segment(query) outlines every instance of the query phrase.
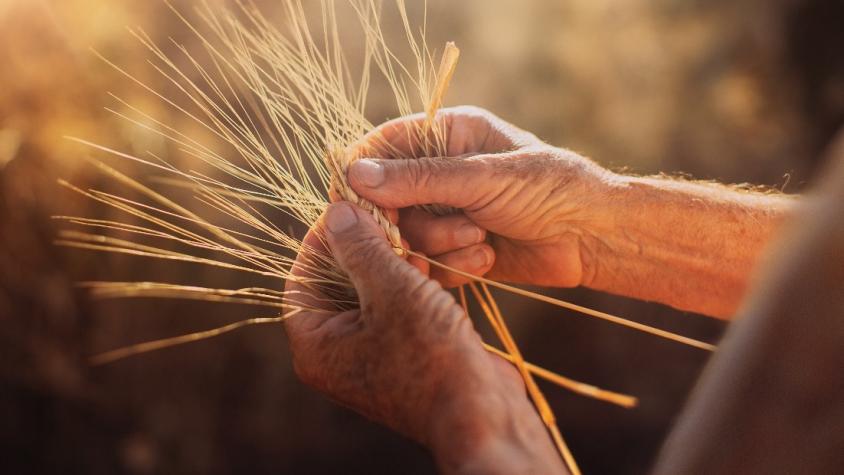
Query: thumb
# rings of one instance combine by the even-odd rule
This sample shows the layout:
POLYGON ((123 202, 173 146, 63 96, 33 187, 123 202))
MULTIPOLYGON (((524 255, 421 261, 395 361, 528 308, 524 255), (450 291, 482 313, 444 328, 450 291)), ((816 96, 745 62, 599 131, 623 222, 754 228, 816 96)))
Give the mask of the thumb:
POLYGON ((389 208, 401 208, 424 204, 440 204, 458 208, 467 208, 491 191, 495 191, 496 182, 489 179, 492 173, 491 155, 477 155, 467 158, 444 157, 411 159, 361 159, 353 162, 349 168, 348 176, 349 182, 355 192, 382 207, 389 208))
POLYGON ((369 213, 347 202, 339 202, 329 205, 324 219, 327 243, 340 268, 346 272, 354 285, 363 304, 384 292, 392 292, 397 283, 418 279, 424 280, 425 276, 415 267, 397 255, 388 242, 384 232, 369 213))

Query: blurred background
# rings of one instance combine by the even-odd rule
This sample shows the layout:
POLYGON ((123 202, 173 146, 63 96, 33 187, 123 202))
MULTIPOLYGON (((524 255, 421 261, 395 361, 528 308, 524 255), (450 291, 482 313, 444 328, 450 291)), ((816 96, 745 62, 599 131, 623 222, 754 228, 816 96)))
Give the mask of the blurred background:
MULTIPOLYGON (((135 153, 151 150, 167 155, 169 145, 106 112, 110 92, 165 116, 172 113, 95 57, 90 46, 146 81, 159 81, 146 63, 148 55, 124 27, 140 26, 162 45, 172 38, 190 45, 197 43, 161 1, 0 0, 0 435, 0 473, 434 473, 433 464, 423 449, 337 406, 299 384, 292 373, 282 329, 270 326, 249 328, 218 338, 140 356, 102 367, 88 367, 85 356, 127 344, 204 329, 254 315, 251 309, 196 302, 160 300, 93 301, 73 283, 80 280, 155 280, 245 286, 230 274, 188 266, 55 247, 53 241, 61 225, 51 215, 101 216, 105 211, 55 183, 63 177, 83 187, 110 187, 83 159, 92 152, 61 138, 70 134, 135 153)), ((446 103, 480 105, 555 145, 573 149, 613 169, 642 174, 664 172, 732 183, 751 183, 798 193, 810 185, 825 146, 844 121, 844 3, 838 1, 552 0, 428 0, 428 29, 432 47, 454 39, 463 51, 446 103)), ((517 297, 499 296, 516 338, 529 360, 568 376, 640 397, 640 407, 627 411, 544 385, 564 433, 585 473, 646 473, 708 354, 517 297)), ((555 296, 715 343, 725 328, 720 322, 654 305, 578 289, 549 292, 555 296)), ((387 91, 374 90, 369 116, 376 123, 393 116, 387 91)), ((400 25, 388 13, 385 28, 395 44, 404 44, 400 25)), ((201 138, 203 132, 173 116, 171 122, 201 138)), ((258 2, 271 19, 280 6, 276 1, 258 2)), ((421 20, 422 2, 410 2, 411 19, 421 20)), ((194 2, 173 0, 176 7, 189 12, 194 2)), ((345 15, 346 27, 355 29, 354 15, 345 15)))

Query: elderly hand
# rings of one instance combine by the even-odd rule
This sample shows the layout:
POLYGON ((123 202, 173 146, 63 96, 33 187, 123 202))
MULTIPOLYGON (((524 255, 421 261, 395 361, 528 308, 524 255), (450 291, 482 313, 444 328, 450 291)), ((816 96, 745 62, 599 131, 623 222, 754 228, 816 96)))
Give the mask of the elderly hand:
MULTIPOLYGON (((489 278, 536 285, 565 287, 581 285, 644 300, 652 300, 686 310, 729 319, 743 298, 753 269, 764 247, 790 213, 794 201, 787 197, 660 177, 637 177, 614 174, 575 153, 551 146, 475 106, 441 110, 439 117, 447 137, 446 156, 399 160, 394 159, 424 156, 414 132, 425 117, 418 115, 387 122, 371 133, 364 142, 363 155, 374 158, 355 161, 349 168, 348 179, 356 193, 387 209, 401 208, 399 227, 412 246, 448 265, 478 275, 486 273, 489 278), (455 223, 468 230, 471 222, 488 232, 487 243, 467 245, 457 239, 455 223), (410 207, 434 203, 461 209, 461 213, 437 218, 410 207)), ((431 275, 448 287, 466 282, 457 275, 432 267, 431 275)))
MULTIPOLYGON (((324 233, 331 253, 353 282, 360 299, 360 308, 341 312, 321 295, 291 279, 285 290, 296 292, 296 303, 324 311, 299 313, 285 322, 296 372, 303 381, 341 403, 430 447, 444 472, 477 473, 549 473, 562 470, 560 462, 513 366, 484 350, 472 324, 452 296, 424 274, 425 265, 415 266, 394 254, 383 233, 369 214, 348 203, 331 204, 324 218, 324 233)), ((314 229, 304 242, 318 252, 327 252, 314 229)), ((292 271, 304 276, 302 255, 292 271)))
MULTIPOLYGON (((414 248, 450 266, 478 275, 488 272, 490 278, 540 285, 567 287, 581 285, 589 272, 591 245, 597 226, 603 219, 598 202, 605 195, 607 172, 592 162, 574 153, 547 145, 534 136, 507 123, 485 110, 464 106, 442 110, 439 116, 448 137, 446 156, 411 160, 389 159, 419 156, 420 152, 408 133, 425 117, 418 115, 387 122, 369 135, 368 151, 378 159, 361 159, 351 165, 348 178, 353 189, 360 195, 385 208, 404 208, 399 224, 402 234, 414 248), (463 213, 437 218, 410 207, 431 202, 461 209, 463 213), (472 229, 472 223, 493 233, 485 245, 481 229, 472 229)), ((465 283, 465 278, 433 268, 430 274, 448 287, 465 283)))

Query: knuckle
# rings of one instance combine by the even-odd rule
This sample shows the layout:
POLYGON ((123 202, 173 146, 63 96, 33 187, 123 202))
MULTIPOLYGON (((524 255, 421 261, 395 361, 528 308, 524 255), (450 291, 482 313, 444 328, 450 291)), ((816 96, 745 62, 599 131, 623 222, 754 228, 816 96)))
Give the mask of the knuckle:
POLYGON ((433 322, 436 324, 441 324, 449 327, 462 321, 463 312, 461 307, 456 303, 451 295, 444 291, 439 293, 439 296, 433 305, 432 312, 433 322))
POLYGON ((410 289, 409 296, 413 301, 417 301, 429 303, 435 300, 441 295, 442 288, 437 281, 429 279, 425 279, 415 285, 410 289))
POLYGON ((409 184, 412 189, 421 190, 426 188, 432 175, 432 160, 424 159, 403 160, 406 170, 406 174, 409 184))
POLYGON ((417 287, 421 285, 421 281, 425 280, 423 275, 414 267, 407 264, 402 260, 397 258, 386 263, 377 270, 379 281, 384 283, 377 293, 377 298, 368 299, 362 312, 372 315, 387 315, 405 313, 416 306, 419 301, 416 293, 417 287))
POLYGON ((550 154, 544 151, 520 151, 517 152, 484 157, 484 161, 499 174, 507 175, 524 180, 533 179, 546 175, 549 171, 550 162, 552 158, 550 154))
POLYGON ((383 260, 384 256, 393 254, 385 238, 381 235, 369 235, 353 234, 344 241, 344 253, 343 266, 349 269, 355 270, 365 268, 375 262, 383 260))
POLYGON ((445 110, 446 112, 457 115, 473 118, 482 118, 490 120, 496 117, 493 113, 483 108, 473 105, 459 105, 445 110))
POLYGON ((379 271, 383 279, 388 283, 384 288, 385 295, 383 300, 390 307, 397 307, 406 308, 409 303, 414 303, 424 301, 425 295, 431 291, 426 291, 426 285, 430 280, 425 277, 418 269, 398 258, 388 263, 379 271))
POLYGON ((392 288, 394 296, 403 300, 413 302, 424 298, 424 292, 420 292, 428 281, 415 267, 408 265, 403 261, 398 260, 392 264, 392 268, 388 274, 393 282, 392 288))
POLYGON ((466 165, 473 165, 480 168, 491 169, 500 166, 501 164, 513 159, 516 156, 513 154, 481 154, 465 159, 466 165))
POLYGON ((427 278, 413 266, 408 265, 403 261, 399 260, 392 264, 392 269, 385 274, 390 285, 383 289, 380 299, 372 299, 364 311, 383 318, 374 318, 371 324, 380 331, 398 331, 410 338, 425 337, 447 338, 460 332, 463 310, 457 303, 452 295, 444 290, 437 281, 427 278), (394 315, 401 315, 402 319, 384 318, 394 315))
POLYGON ((417 307, 425 314, 426 319, 436 322, 446 320, 450 320, 455 314, 455 310, 460 310, 453 297, 447 292, 445 292, 439 282, 431 279, 424 279, 424 281, 416 285, 408 294, 410 301, 415 302, 421 302, 424 304, 417 307))
POLYGON ((481 177, 485 178, 479 182, 483 186, 491 185, 486 180, 497 177, 502 174, 506 174, 507 170, 512 167, 512 161, 522 159, 514 154, 481 154, 464 160, 461 166, 466 174, 471 177, 481 177))
POLYGON ((442 335, 446 335, 458 333, 465 322, 470 322, 464 315, 463 310, 455 301, 451 294, 441 290, 429 298, 424 321, 436 334, 442 335))
POLYGON ((352 235, 348 240, 346 247, 348 254, 348 260, 355 262, 371 262, 379 257, 388 247, 386 241, 383 236, 373 235, 359 235, 352 235))
POLYGON ((458 172, 467 166, 461 159, 436 158, 432 159, 424 159, 420 165, 424 169, 422 173, 424 182, 423 184, 427 186, 431 180, 446 176, 451 173, 458 172))

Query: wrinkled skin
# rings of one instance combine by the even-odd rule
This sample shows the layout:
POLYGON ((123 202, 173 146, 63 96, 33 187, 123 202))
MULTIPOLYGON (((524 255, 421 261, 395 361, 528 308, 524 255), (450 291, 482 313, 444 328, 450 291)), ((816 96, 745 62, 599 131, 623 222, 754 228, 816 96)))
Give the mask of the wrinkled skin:
MULTIPOLYGON (((607 221, 601 213, 600 200, 606 196, 606 182, 613 176, 583 156, 545 144, 533 135, 509 124, 485 110, 467 105, 443 110, 437 115, 447 133, 447 156, 396 161, 390 159, 417 156, 416 142, 407 135, 425 118, 419 114, 384 123, 370 135, 362 153, 381 160, 358 160, 349 169, 349 182, 358 194, 384 207, 403 209, 399 227, 413 247, 449 265, 474 274, 488 273, 491 278, 541 285, 567 287, 583 284, 591 259, 586 254, 590 248, 583 242, 592 238, 594 223, 607 221), (494 264, 482 267, 471 261, 471 254, 449 239, 449 234, 418 221, 436 221, 428 214, 408 207, 425 203, 439 203, 461 209, 459 216, 490 232, 488 243, 475 246, 494 253, 494 264)), ((448 287, 463 284, 467 279, 434 268, 431 275, 448 287)))
MULTIPOLYGON (((583 157, 547 145, 485 111, 470 106, 444 110, 438 117, 449 136, 447 156, 400 159, 424 155, 410 138, 420 115, 385 123, 358 144, 361 158, 350 166, 348 180, 359 195, 382 207, 399 226, 409 247, 465 271, 504 280, 551 286, 581 285, 724 318, 732 316, 743 297, 753 268, 766 245, 793 212, 795 201, 787 197, 738 191, 727 187, 648 177, 625 177, 607 172, 583 157), (462 211, 439 218, 412 207, 432 203, 458 208, 462 211)), ((298 314, 286 323, 297 372, 304 381, 334 399, 427 445, 445 473, 566 473, 512 366, 485 352, 478 337, 454 299, 429 277, 427 261, 398 258, 371 216, 349 203, 336 203, 329 208, 324 222, 329 250, 315 237, 322 224, 305 239, 311 246, 332 253, 360 295, 360 309, 340 312, 314 292, 306 303, 317 310, 298 314)), ((723 417, 727 425, 706 435, 717 453, 733 418, 723 417)), ((465 282, 436 268, 429 276, 447 286, 465 282)), ((666 467, 686 466, 688 450, 673 459, 669 447, 666 467)), ((758 398, 753 394, 739 412, 746 415, 758 398)), ((287 291, 306 291, 293 280, 288 282, 287 291)), ((700 425, 696 419, 689 426, 693 436, 700 425)), ((704 447, 700 441, 678 447, 704 447)), ((745 460, 744 452, 733 459, 745 460)))
MULTIPOLYGON (((551 146, 482 109, 465 106, 442 110, 437 117, 447 137, 446 157, 425 157, 414 131, 423 130, 421 115, 400 118, 383 124, 362 140, 356 155, 364 158, 349 165, 348 181, 357 194, 399 216, 399 226, 412 247, 443 263, 469 273, 504 281, 554 287, 582 286, 726 319, 733 316, 750 284, 750 273, 767 244, 792 212, 794 200, 782 195, 744 192, 727 186, 691 182, 662 177, 639 177, 616 174, 571 151, 551 146), (486 233, 486 242, 467 246, 454 240, 448 220, 458 223, 468 220, 486 233), (449 205, 461 212, 438 219, 413 207, 431 203, 449 205)), ((465 283, 466 278, 434 267, 430 275, 447 287, 465 283)))
MULTIPOLYGON (((531 435, 519 450, 550 452, 550 456, 529 457, 524 460, 555 460, 553 450, 537 416, 529 402, 518 374, 509 363, 485 351, 471 323, 453 297, 425 275, 426 267, 422 262, 409 262, 396 255, 369 214, 347 203, 337 203, 328 209, 324 227, 311 230, 305 242, 320 252, 326 252, 316 234, 324 229, 330 249, 341 268, 348 273, 360 296, 360 309, 339 312, 331 303, 320 301, 323 296, 290 279, 285 290, 299 293, 295 301, 320 310, 300 313, 287 320, 285 326, 289 339, 296 373, 304 382, 340 403, 431 447, 442 467, 448 469, 451 460, 448 450, 461 447, 463 453, 488 450, 490 438, 509 437, 508 443, 495 449, 504 456, 512 449, 512 427, 527 426, 519 431, 531 435), (442 443, 453 448, 437 450, 442 443)), ((303 275, 300 264, 294 267, 294 274, 303 275)))

